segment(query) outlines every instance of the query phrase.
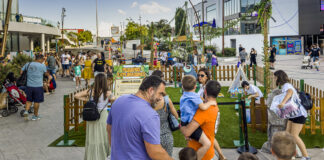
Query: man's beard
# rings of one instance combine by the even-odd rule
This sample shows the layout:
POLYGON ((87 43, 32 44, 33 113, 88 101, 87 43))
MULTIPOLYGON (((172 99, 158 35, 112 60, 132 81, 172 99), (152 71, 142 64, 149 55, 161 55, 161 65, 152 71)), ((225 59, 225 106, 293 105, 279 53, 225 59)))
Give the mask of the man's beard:
POLYGON ((151 98, 150 96, 150 103, 152 108, 155 109, 157 104, 159 101, 159 99, 157 99, 155 94, 153 94, 151 98))

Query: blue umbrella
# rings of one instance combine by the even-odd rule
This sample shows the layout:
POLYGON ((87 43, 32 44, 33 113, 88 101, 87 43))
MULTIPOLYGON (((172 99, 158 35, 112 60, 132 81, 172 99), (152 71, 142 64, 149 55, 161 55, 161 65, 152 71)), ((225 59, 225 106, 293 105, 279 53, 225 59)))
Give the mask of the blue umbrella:
POLYGON ((211 28, 216 28, 216 22, 214 18, 213 21, 213 22, 211 26, 213 27, 211 28))
POLYGON ((211 25, 210 23, 206 22, 201 22, 198 24, 193 25, 193 27, 195 27, 202 26, 206 24, 211 25))

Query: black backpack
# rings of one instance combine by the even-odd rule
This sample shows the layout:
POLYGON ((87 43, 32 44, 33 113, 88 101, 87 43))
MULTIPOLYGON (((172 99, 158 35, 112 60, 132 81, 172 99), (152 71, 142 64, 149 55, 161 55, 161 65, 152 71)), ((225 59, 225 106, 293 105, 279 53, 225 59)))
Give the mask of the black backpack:
POLYGON ((96 121, 100 119, 100 115, 101 113, 104 109, 101 110, 99 114, 99 112, 97 106, 97 102, 95 102, 92 98, 91 100, 92 94, 92 89, 90 92, 90 97, 88 102, 86 102, 83 108, 82 117, 83 115, 83 120, 86 121, 96 121))
POLYGON ((298 92, 299 97, 301 101, 301 105, 307 110, 311 110, 313 106, 313 104, 312 100, 311 95, 302 91, 298 92))
POLYGON ((32 62, 30 62, 27 67, 23 72, 20 77, 19 77, 17 81, 17 85, 18 87, 23 86, 27 86, 27 74, 29 67, 31 63, 32 62))

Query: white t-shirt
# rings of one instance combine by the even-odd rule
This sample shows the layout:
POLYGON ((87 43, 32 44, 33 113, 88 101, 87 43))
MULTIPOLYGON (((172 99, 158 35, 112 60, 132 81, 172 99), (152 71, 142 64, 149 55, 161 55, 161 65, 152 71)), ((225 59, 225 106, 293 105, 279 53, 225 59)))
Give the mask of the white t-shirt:
POLYGON ((160 55, 160 59, 163 61, 166 61, 165 52, 162 52, 160 55))
POLYGON ((69 54, 62 54, 61 59, 62 57, 62 64, 68 65, 69 64, 69 60, 70 56, 69 54))
POLYGON ((162 58, 163 56, 164 61, 166 61, 167 57, 168 57, 167 52, 163 52, 162 58))
MULTIPOLYGON (((293 90, 293 95, 291 96, 296 96, 294 97, 300 101, 299 97, 295 88, 289 83, 285 83, 282 87, 282 91, 283 93, 287 93, 288 90, 291 89, 293 90)), ((307 117, 307 112, 304 107, 300 107, 302 115, 305 117, 307 117)))
POLYGON ((249 90, 245 91, 248 93, 246 94, 253 95, 257 93, 259 94, 259 97, 256 97, 257 101, 258 100, 263 97, 263 93, 261 91, 258 87, 251 84, 249 86, 249 90))
POLYGON ((200 88, 198 92, 198 94, 200 97, 204 97, 204 95, 205 85, 204 87, 201 83, 200 85, 200 88))

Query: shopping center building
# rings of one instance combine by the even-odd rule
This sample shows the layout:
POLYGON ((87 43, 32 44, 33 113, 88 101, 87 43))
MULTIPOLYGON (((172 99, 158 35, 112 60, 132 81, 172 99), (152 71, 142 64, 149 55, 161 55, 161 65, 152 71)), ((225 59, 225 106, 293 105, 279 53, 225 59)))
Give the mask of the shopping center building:
MULTIPOLYGON (((10 18, 6 48, 6 52, 18 52, 26 50, 37 50, 46 52, 50 50, 50 42, 58 36, 60 36, 60 31, 58 27, 58 23, 49 21, 39 17, 26 16, 19 12, 19 0, 12 0, 11 14, 10 18)), ((4 25, 5 20, 8 0, 0 0, 0 19, 4 25)), ((0 41, 2 44, 3 36, 3 27, 1 24, 0 29, 1 34, 0 37, 0 41)))
MULTIPOLYGON (((322 54, 324 49, 324 0, 272 0, 272 17, 269 21, 269 41, 271 45, 276 45, 277 50, 277 54, 283 55, 298 54, 304 53, 305 48, 313 44, 319 44, 322 54)), ((248 52, 254 47, 258 53, 262 53, 263 41, 263 36, 261 32, 261 26, 257 24, 258 20, 256 16, 252 16, 251 12, 256 4, 257 4, 262 0, 224 0, 224 20, 225 26, 235 21, 240 20, 236 24, 229 28, 225 33, 225 47, 236 48, 237 52, 240 43, 248 52), (241 17, 246 17, 243 21, 241 17)), ((204 7, 204 20, 210 23, 215 19, 216 25, 218 27, 222 27, 222 4, 223 0, 207 0, 204 4, 200 3, 196 4, 195 7, 201 22, 202 11, 202 7, 204 7)), ((190 30, 195 33, 197 40, 199 36, 197 30, 193 25, 197 23, 196 17, 192 8, 188 8, 188 21, 190 25, 190 30)), ((222 38, 221 36, 212 40, 212 44, 216 45, 220 50, 222 45, 222 38)))

